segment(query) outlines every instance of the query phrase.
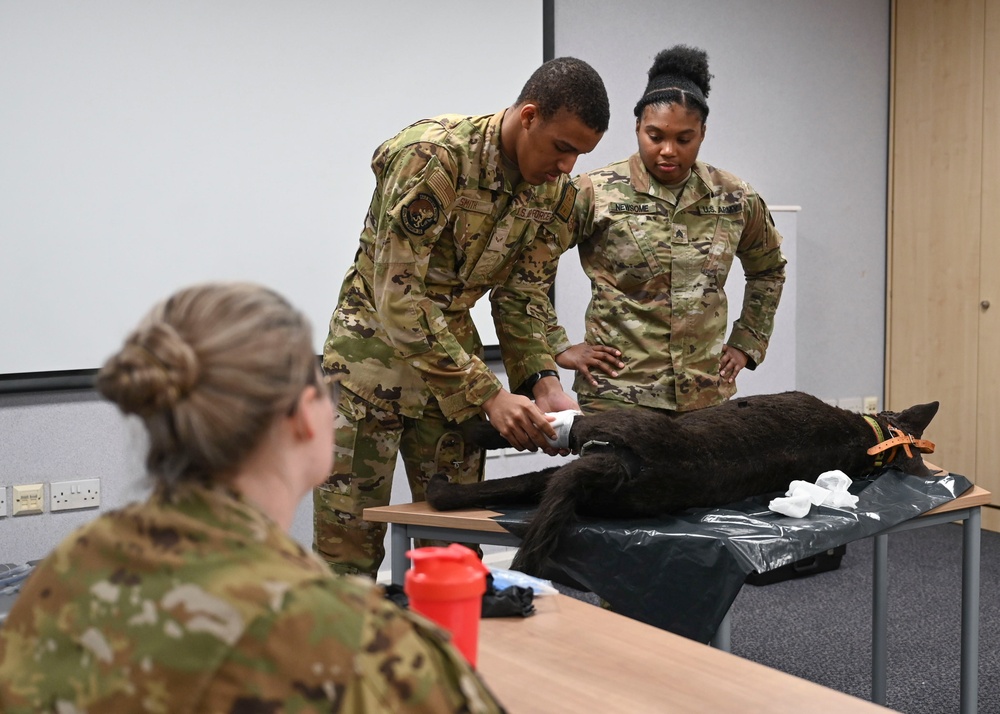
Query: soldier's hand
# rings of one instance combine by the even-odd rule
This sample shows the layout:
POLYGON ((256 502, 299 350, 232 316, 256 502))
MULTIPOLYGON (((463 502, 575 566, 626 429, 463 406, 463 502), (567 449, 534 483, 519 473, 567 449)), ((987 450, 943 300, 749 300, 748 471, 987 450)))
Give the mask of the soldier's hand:
POLYGON ((554 454, 559 452, 552 448, 546 438, 555 439, 557 434, 549 423, 554 417, 547 416, 527 397, 516 395, 502 389, 482 405, 491 423, 509 443, 517 449, 535 452, 540 448, 547 453, 554 454))
POLYGON ((720 376, 722 380, 731 384, 735 381, 736 377, 742 369, 746 367, 748 359, 747 355, 738 349, 727 345, 723 345, 720 361, 720 376))
POLYGON ((612 377, 618 377, 617 369, 625 367, 624 363, 620 360, 621 352, 615 348, 602 345, 593 345, 586 343, 580 343, 572 346, 555 357, 556 363, 563 368, 576 370, 587 382, 596 387, 598 383, 591 373, 591 368, 597 368, 612 377))
POLYGON ((579 411, 579 406, 575 400, 563 390, 561 381, 557 374, 553 373, 538 380, 532 388, 532 397, 536 406, 544 413, 572 410, 579 411))
MULTIPOLYGON (((541 379, 533 389, 535 405, 548 417, 549 413, 565 411, 580 411, 579 404, 568 394, 564 391, 558 379, 541 379)), ((560 449, 552 448, 547 442, 541 449, 549 455, 567 455, 571 452, 568 448, 560 449)))

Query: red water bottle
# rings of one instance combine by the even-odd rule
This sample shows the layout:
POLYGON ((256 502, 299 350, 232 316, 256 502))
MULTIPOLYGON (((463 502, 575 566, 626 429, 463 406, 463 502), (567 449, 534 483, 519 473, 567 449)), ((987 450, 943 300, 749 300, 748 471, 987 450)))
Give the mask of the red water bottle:
POLYGON ((454 643, 472 666, 476 667, 479 623, 482 607, 482 597, 486 589, 486 575, 488 569, 471 549, 458 544, 451 544, 446 547, 425 547, 408 550, 406 554, 412 561, 413 567, 406 572, 404 587, 411 609, 429 618, 452 633, 454 643))

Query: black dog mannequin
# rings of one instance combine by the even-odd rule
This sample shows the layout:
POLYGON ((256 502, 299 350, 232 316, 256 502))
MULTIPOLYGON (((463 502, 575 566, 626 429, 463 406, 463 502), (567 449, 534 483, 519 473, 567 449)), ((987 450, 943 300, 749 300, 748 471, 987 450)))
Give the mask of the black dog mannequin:
MULTIPOLYGON (((799 391, 734 399, 720 406, 676 414, 637 407, 575 418, 570 434, 570 449, 581 457, 558 467, 512 477, 464 485, 450 483, 442 476, 434 477, 427 491, 427 502, 439 510, 510 504, 539 504, 512 567, 527 573, 537 573, 576 514, 612 518, 654 516, 696 507, 716 507, 757 495, 786 490, 792 480, 814 481, 824 471, 841 470, 853 479, 861 477, 888 462, 907 473, 931 476, 919 452, 933 451, 933 446, 919 438, 938 410, 938 401, 911 407, 902 412, 884 412, 871 417, 841 409, 799 391)), ((487 422, 471 422, 465 431, 467 439, 487 449, 509 446, 487 422)))

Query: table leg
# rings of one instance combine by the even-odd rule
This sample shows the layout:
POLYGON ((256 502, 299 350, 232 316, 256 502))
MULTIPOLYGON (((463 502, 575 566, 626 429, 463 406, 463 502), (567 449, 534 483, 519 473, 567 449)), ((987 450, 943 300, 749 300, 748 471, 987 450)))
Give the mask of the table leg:
POLYGON ((960 710, 962 714, 974 714, 978 708, 979 624, 981 521, 981 510, 977 507, 970 509, 963 525, 962 621, 961 632, 960 710))
POLYGON ((874 538, 873 579, 872 625, 872 701, 882 706, 886 703, 887 648, 887 608, 888 586, 888 534, 878 534, 874 538))
POLYGON ((391 557, 390 555, 391 579, 393 584, 403 586, 405 573, 409 566, 409 561, 405 554, 411 547, 412 543, 405 524, 391 523, 390 531, 391 557))
POLYGON ((725 615, 710 643, 712 646, 725 652, 731 652, 731 609, 725 615))

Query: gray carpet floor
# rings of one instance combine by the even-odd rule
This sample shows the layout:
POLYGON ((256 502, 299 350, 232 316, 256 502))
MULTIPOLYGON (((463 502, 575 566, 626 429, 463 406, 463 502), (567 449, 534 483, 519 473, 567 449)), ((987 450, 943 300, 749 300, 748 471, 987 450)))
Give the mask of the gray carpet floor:
MULTIPOLYGON (((873 539, 867 539, 850 544, 838 570, 764 586, 744 585, 732 608, 732 652, 737 655, 847 693, 869 699, 871 692, 871 600, 873 539)), ((954 523, 889 535, 889 570, 887 707, 909 714, 943 714, 959 711, 962 528, 954 523)), ((1000 712, 1000 533, 982 532, 978 711, 984 714, 1000 712)))

